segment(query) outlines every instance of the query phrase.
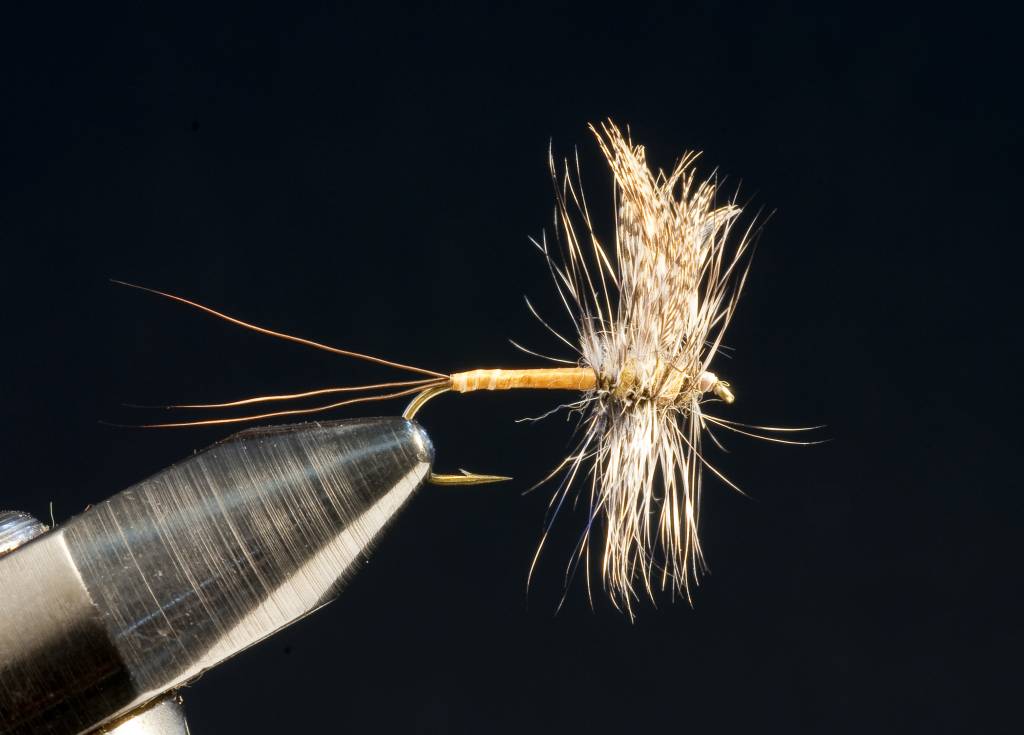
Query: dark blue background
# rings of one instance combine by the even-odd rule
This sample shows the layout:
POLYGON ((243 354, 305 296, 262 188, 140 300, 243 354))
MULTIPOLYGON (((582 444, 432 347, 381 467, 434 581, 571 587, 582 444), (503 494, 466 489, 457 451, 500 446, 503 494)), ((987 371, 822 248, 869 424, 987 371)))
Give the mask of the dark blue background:
MULTIPOLYGON (((150 420, 120 404, 215 400, 391 377, 392 373, 242 332, 165 301, 107 284, 110 276, 171 290, 274 328, 444 371, 530 364, 505 338, 551 353, 558 348, 521 304, 524 293, 564 327, 542 260, 526 241, 552 221, 547 142, 568 155, 579 144, 592 208, 602 227, 610 225, 609 181, 584 125, 608 116, 629 125, 654 162, 667 167, 686 148, 696 148, 772 216, 764 232, 743 304, 728 336, 737 356, 716 363, 740 396, 729 416, 754 423, 826 424, 830 444, 796 450, 728 436, 731 453, 714 459, 753 499, 709 481, 701 529, 712 572, 687 604, 645 606, 633 625, 600 601, 592 613, 579 583, 558 615, 562 568, 580 519, 566 519, 528 596, 524 584, 548 495, 519 496, 565 453, 570 430, 559 418, 533 426, 512 422, 552 406, 549 394, 441 398, 421 415, 439 450, 438 466, 515 474, 509 486, 421 492, 341 601, 203 678, 185 693, 194 733, 299 731, 463 733, 688 732, 990 732, 1015 730, 1021 648, 1019 543, 1022 505, 1018 453, 1020 101, 1017 19, 995 9, 780 3, 705 4, 526 9, 353 8, 343 4, 134 7, 113 10, 58 3, 0 18, 0 236, 4 338, 1 504, 63 519, 226 434, 218 430, 135 431, 98 424, 150 420)), ((340 415, 398 412, 399 404, 340 415)))

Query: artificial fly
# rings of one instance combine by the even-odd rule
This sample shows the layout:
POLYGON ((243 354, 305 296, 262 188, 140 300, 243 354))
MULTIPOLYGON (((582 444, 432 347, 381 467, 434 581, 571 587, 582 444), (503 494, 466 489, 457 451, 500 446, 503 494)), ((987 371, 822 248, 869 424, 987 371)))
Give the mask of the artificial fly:
MULTIPOLYGON (((572 492, 586 498, 587 522, 569 567, 590 566, 591 547, 598 544, 600 577, 614 604, 631 615, 640 591, 653 598, 656 588, 687 595, 705 567, 698 532, 703 467, 732 487, 736 487, 708 462, 701 451, 702 434, 712 425, 751 436, 790 443, 759 432, 798 430, 751 426, 706 413, 708 402, 734 403, 732 386, 710 370, 748 274, 753 224, 734 234, 741 208, 734 199, 719 205, 717 179, 698 180, 695 169, 696 153, 685 154, 669 173, 649 169, 643 146, 635 145, 611 121, 591 129, 614 176, 615 245, 606 248, 595 232, 582 190, 578 160, 559 171, 550 152, 548 157, 556 193, 555 229, 562 253, 553 255, 545 238, 534 242, 548 265, 560 299, 573 323, 575 339, 568 339, 531 311, 558 340, 573 351, 573 360, 549 358, 561 366, 530 369, 482 369, 446 374, 330 346, 257 326, 172 294, 145 289, 195 308, 245 329, 414 374, 415 379, 256 397, 227 403, 177 405, 171 408, 223 409, 331 395, 340 398, 316 407, 259 412, 245 416, 150 425, 162 427, 216 425, 311 414, 360 403, 413 396, 403 415, 412 419, 428 401, 446 392, 465 393, 482 390, 543 389, 579 392, 582 398, 561 407, 579 414, 580 442, 545 480, 561 476, 531 573, 556 515, 572 492)), ((446 485, 481 484, 510 478, 465 473, 452 475, 431 474, 431 482, 446 485)))

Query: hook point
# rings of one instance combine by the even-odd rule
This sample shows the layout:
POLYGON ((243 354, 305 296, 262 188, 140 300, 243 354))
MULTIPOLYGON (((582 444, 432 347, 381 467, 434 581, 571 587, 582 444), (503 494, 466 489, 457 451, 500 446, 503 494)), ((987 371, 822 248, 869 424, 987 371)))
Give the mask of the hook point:
POLYGON ((513 478, 506 476, 471 473, 465 470, 460 470, 461 474, 443 474, 431 473, 427 481, 432 484, 446 486, 464 486, 488 484, 512 480, 513 478))

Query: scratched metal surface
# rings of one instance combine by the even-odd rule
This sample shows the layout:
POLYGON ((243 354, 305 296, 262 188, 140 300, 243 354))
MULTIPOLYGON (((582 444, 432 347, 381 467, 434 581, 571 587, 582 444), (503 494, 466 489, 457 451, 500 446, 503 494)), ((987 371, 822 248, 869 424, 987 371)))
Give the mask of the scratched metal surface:
POLYGON ((365 556, 375 538, 426 477, 432 460, 430 440, 417 424, 401 419, 370 419, 245 431, 138 484, 0 560, 0 733, 77 733, 135 707, 184 682, 332 600, 365 556))

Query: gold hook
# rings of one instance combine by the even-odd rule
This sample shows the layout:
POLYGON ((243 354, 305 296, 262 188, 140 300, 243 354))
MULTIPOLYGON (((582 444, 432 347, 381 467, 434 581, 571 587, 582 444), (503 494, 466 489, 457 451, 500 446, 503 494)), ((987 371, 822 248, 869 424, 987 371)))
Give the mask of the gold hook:
MULTIPOLYGON (((465 470, 460 470, 461 474, 439 474, 431 472, 427 481, 435 485, 454 486, 478 485, 511 480, 511 477, 494 475, 488 475, 472 473, 465 470)), ((415 396, 403 413, 404 418, 412 420, 420 409, 430 400, 435 397, 451 390, 451 383, 429 387, 415 396)))
POLYGON ((735 400, 735 396, 731 389, 731 384, 725 381, 719 380, 714 384, 712 389, 715 395, 721 400, 727 404, 732 404, 735 400))

